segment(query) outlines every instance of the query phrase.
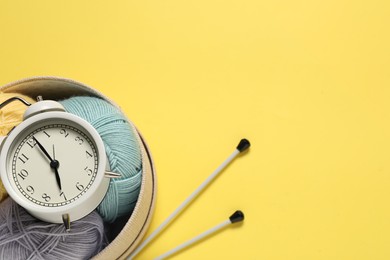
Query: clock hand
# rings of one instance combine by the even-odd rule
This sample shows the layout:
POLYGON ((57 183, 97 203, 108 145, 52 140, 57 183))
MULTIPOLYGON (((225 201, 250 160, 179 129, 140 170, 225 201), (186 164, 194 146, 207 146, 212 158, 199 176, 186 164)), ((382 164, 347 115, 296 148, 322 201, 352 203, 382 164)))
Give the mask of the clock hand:
POLYGON ((53 146, 53 158, 55 159, 50 162, 50 167, 54 169, 56 178, 56 181, 58 185, 60 190, 62 190, 60 177, 59 174, 58 170, 59 164, 59 160, 58 162, 55 158, 55 152, 54 143, 53 146))
MULTIPOLYGON (((53 160, 49 154, 39 141, 33 135, 33 139, 37 144, 40 149, 50 161, 50 167, 54 170, 56 178, 57 185, 58 185, 60 189, 61 191, 61 184, 60 177, 58 171, 59 163, 57 160, 53 160)), ((53 144, 53 148, 54 150, 54 146, 53 144)))
POLYGON ((40 149, 50 161, 51 163, 53 160, 49 154, 39 141, 34 137, 36 136, 32 136, 33 139, 37 144, 40 149))
MULTIPOLYGON (((58 171, 58 166, 54 168, 56 179, 57 184, 60 190, 62 191, 61 182, 60 177, 58 171)), ((58 161, 53 161, 58 163, 56 164, 59 165, 58 161)))

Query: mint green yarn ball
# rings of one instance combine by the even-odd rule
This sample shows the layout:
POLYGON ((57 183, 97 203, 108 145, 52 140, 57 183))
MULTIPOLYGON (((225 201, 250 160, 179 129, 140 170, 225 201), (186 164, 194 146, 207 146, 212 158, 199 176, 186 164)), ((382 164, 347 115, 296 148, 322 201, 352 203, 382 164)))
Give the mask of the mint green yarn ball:
POLYGON ((60 101, 67 112, 74 114, 84 119, 92 125, 100 135, 103 141, 111 171, 120 173, 122 177, 115 179, 111 179, 108 191, 105 197, 97 209, 98 213, 102 216, 103 220, 110 223, 114 222, 117 218, 131 214, 135 206, 140 191, 142 172, 141 154, 135 131, 126 118, 119 109, 106 101, 95 97, 83 96, 77 96, 64 100, 60 101))

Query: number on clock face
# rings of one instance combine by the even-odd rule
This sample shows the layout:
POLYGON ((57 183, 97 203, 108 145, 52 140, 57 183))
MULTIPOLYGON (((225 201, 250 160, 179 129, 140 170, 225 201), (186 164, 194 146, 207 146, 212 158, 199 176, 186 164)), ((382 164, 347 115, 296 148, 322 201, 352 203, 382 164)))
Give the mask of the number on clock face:
POLYGON ((96 148, 90 137, 77 127, 65 124, 53 124, 42 126, 31 132, 25 134, 23 138, 18 140, 13 149, 12 154, 11 177, 17 190, 27 199, 39 205, 54 207, 66 205, 78 199, 90 188, 94 181, 97 173, 98 157, 96 148), (57 183, 54 168, 50 166, 50 159, 39 147, 36 140, 41 144, 50 156, 51 160, 56 160, 60 163, 57 169, 62 184, 61 191, 57 183))

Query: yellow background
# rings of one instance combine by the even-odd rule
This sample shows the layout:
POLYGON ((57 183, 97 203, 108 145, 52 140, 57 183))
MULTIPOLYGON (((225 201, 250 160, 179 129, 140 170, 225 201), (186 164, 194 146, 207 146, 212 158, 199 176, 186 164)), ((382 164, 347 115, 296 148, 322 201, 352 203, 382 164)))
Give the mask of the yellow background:
POLYGON ((0 85, 30 76, 49 75, 66 77, 91 85, 117 102, 145 136, 153 153, 158 173, 158 201, 150 231, 154 229, 232 152, 240 139, 246 136, 252 143, 251 151, 237 160, 156 240, 140 254, 139 259, 150 259, 195 235, 223 221, 236 209, 242 209, 246 215, 245 224, 227 229, 177 255, 173 259, 390 259, 390 212, 389 207, 390 163, 390 2, 377 0, 363 1, 347 0, 311 1, 209 0, 187 1, 176 0, 158 1, 12 1, 0 1, 0 85))

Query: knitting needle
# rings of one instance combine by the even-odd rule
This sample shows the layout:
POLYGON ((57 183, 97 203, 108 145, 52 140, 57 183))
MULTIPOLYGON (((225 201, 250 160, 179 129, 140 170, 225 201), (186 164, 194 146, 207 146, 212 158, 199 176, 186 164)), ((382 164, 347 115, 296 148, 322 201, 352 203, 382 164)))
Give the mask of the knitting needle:
POLYGON ((133 252, 127 259, 131 260, 159 234, 165 227, 169 225, 174 218, 185 209, 188 204, 199 195, 200 192, 205 189, 208 185, 222 170, 228 166, 230 162, 234 159, 241 153, 247 150, 250 146, 250 142, 246 139, 242 139, 234 151, 215 171, 184 201, 164 222, 153 231, 151 235, 144 240, 133 252))
POLYGON ((174 254, 195 243, 226 227, 231 224, 243 221, 244 219, 244 215, 242 211, 238 210, 232 214, 229 218, 229 219, 204 232, 193 238, 170 250, 154 259, 155 260, 162 260, 174 254))

